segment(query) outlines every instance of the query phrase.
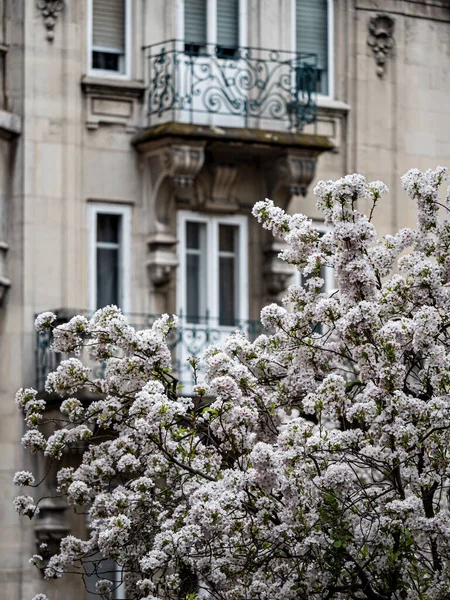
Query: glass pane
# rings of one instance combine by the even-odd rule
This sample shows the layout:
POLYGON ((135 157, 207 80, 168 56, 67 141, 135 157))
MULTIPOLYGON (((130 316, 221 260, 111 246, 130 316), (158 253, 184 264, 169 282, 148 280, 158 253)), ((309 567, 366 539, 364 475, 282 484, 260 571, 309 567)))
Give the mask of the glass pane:
POLYGON ((114 582, 114 589, 112 597, 117 598, 121 597, 121 591, 120 587, 121 579, 120 572, 115 561, 107 559, 102 559, 100 554, 93 556, 92 560, 84 563, 85 569, 87 575, 85 579, 86 591, 86 600, 99 599, 99 596, 95 586, 96 582, 102 579, 107 579, 114 582))
POLYGON ((120 225, 121 215, 107 214, 101 214, 101 213, 97 215, 97 241, 100 242, 119 243, 120 233, 120 225))
POLYGON ((197 255, 188 254, 186 258, 187 271, 186 276, 186 297, 187 307, 186 305, 187 320, 191 323, 198 323, 202 312, 201 301, 201 257, 197 255))
POLYGON ((236 272, 235 257, 219 257, 219 321, 220 325, 234 325, 237 311, 236 292, 236 272))
POLYGON ((119 306, 120 302, 119 285, 119 249, 111 249, 97 248, 97 308, 101 308, 107 305, 114 304, 119 306))
POLYGON ((196 222, 186 222, 186 244, 187 248, 192 249, 200 249, 200 239, 201 231, 204 227, 204 225, 200 223, 196 222))
POLYGON ((121 72, 121 63, 122 55, 115 53, 107 52, 93 51, 92 65, 94 69, 106 70, 110 71, 121 72))
POLYGON ((235 252, 235 243, 236 239, 237 227, 230 225, 219 225, 219 251, 230 252, 235 252))

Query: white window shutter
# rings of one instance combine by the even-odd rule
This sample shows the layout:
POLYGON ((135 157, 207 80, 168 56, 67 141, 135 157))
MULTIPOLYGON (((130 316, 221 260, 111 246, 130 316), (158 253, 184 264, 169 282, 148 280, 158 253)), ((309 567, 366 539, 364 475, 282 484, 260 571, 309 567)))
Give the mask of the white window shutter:
POLYGON ((187 43, 193 43, 203 45, 207 43, 207 0, 185 0, 184 13, 184 38, 187 43))
POLYGON ((230 48, 237 48, 239 45, 239 0, 217 0, 217 45, 230 48))
POLYGON ((311 53, 318 55, 318 68, 327 72, 328 64, 328 4, 327 0, 296 0, 296 52, 311 53))
POLYGON ((126 0, 93 0, 93 47, 98 48, 112 50, 121 53, 125 53, 125 26, 126 10, 125 6, 126 0))

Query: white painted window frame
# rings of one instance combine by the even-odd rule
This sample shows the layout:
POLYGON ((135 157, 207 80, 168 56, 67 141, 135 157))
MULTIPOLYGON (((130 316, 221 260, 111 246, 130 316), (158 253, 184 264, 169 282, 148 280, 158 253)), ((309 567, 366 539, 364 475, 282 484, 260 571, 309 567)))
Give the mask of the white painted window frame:
POLYGON ((89 251, 88 255, 89 299, 89 309, 94 312, 97 308, 97 216, 100 214, 112 214, 121 216, 121 231, 119 255, 120 305, 123 312, 130 312, 131 257, 131 231, 132 209, 130 205, 122 204, 93 202, 88 204, 88 233, 89 251))
MULTIPOLYGON (((93 0, 87 0, 87 59, 88 63, 87 67, 87 71, 89 75, 103 78, 127 80, 131 79, 131 31, 132 15, 131 13, 133 4, 133 0, 125 0, 125 55, 124 59, 125 63, 125 73, 120 73, 115 71, 92 68, 94 47, 93 42, 93 0)), ((94 49, 101 50, 99 47, 94 49)))
MULTIPOLYGON (((206 297, 206 311, 214 323, 219 317, 219 271, 218 267, 219 253, 219 225, 233 225, 239 227, 238 260, 239 289, 238 294, 238 314, 235 320, 242 321, 248 320, 249 309, 248 302, 248 220, 246 216, 240 215, 214 215, 184 210, 177 213, 178 245, 178 256, 179 262, 177 276, 177 312, 185 319, 187 302, 186 293, 187 286, 186 275, 186 222, 196 222, 206 224, 206 281, 209 285, 206 297)), ((224 330, 231 327, 225 325, 219 327, 224 330)))
MULTIPOLYGON (((318 98, 334 99, 335 91, 335 87, 334 65, 335 61, 334 44, 334 0, 327 0, 328 6, 327 32, 328 40, 328 94, 318 94, 318 98)), ((291 0, 291 44, 292 52, 296 53, 296 0, 291 0)))
MULTIPOLYGON (((217 0, 207 0, 207 44, 211 44, 215 46, 217 42, 217 0)), ((248 0, 239 0, 239 47, 248 46, 248 0)), ((184 8, 185 0, 177 0, 176 7, 176 23, 177 39, 184 42, 184 8)))

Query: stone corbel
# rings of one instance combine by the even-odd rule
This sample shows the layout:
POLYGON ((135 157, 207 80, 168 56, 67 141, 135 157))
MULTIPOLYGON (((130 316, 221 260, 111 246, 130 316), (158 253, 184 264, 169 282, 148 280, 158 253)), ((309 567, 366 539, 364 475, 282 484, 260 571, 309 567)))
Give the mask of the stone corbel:
POLYGON ((167 285, 172 281, 178 262, 176 252, 176 245, 177 241, 176 237, 168 233, 159 232, 152 234, 148 240, 149 254, 147 265, 148 274, 153 286, 159 288, 167 285))
POLYGON ((9 246, 4 242, 0 242, 0 305, 2 304, 7 292, 11 285, 10 279, 6 275, 6 256, 9 246))
POLYGON ((314 177, 318 153, 310 150, 290 150, 284 156, 280 158, 272 168, 268 167, 268 187, 269 197, 280 207, 287 208, 293 196, 298 195, 306 196, 308 188, 314 177))
POLYGON ((394 44, 394 39, 393 37, 395 22, 393 18, 386 14, 379 14, 370 18, 368 26, 369 31, 368 44, 372 49, 377 67, 376 70, 378 77, 382 78, 385 73, 385 64, 392 51, 394 44))
POLYGON ((155 211, 156 229, 160 231, 167 231, 173 212, 175 198, 183 203, 190 205, 196 204, 195 180, 203 165, 205 158, 204 150, 205 142, 189 144, 173 144, 157 147, 148 154, 147 165, 149 171, 151 183, 151 209, 155 211))
POLYGON ((263 273, 264 273, 264 279, 269 296, 276 297, 280 296, 288 287, 290 285, 292 276, 294 272, 292 266, 279 258, 278 255, 285 246, 280 240, 275 240, 265 248, 264 253, 265 257, 263 273))
POLYGON ((195 178, 203 166, 205 158, 204 151, 204 145, 189 145, 173 145, 168 148, 165 157, 165 166, 175 188, 193 187, 195 178))
POLYGON ((238 170, 236 166, 232 165, 217 165, 214 169, 210 198, 206 201, 205 206, 207 210, 231 212, 238 210, 239 206, 235 199, 231 195, 233 187, 237 177, 238 170))
POLYGON ((36 523, 34 529, 36 542, 38 553, 42 555, 45 562, 51 556, 57 553, 59 550, 61 540, 68 534, 70 530, 65 513, 68 505, 60 498, 49 497, 41 501, 39 505, 40 511, 36 519, 36 523), (40 544, 47 544, 45 553, 40 548, 40 544))
POLYGON ((36 5, 37 9, 41 11, 45 26, 47 31, 46 36, 48 41, 54 41, 54 29, 57 19, 59 11, 60 13, 64 8, 64 0, 36 0, 36 5))

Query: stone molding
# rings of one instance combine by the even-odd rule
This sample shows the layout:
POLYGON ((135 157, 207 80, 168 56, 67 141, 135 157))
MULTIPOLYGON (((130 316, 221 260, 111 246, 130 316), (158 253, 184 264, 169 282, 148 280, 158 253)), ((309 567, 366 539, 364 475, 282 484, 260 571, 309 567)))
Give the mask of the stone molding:
POLYGON ((387 14, 379 14, 370 18, 368 26, 369 32, 367 43, 372 49, 376 64, 376 73, 379 78, 383 78, 385 72, 387 59, 391 55, 394 45, 393 33, 394 33, 395 22, 393 18, 387 14))
POLYGON ((124 126, 128 133, 135 133, 140 125, 141 107, 145 91, 145 84, 140 81, 116 80, 90 76, 84 76, 80 82, 87 102, 86 119, 86 127, 90 130, 96 130, 102 124, 115 124, 124 126))
POLYGON ((54 39, 54 29, 58 16, 59 12, 63 11, 64 7, 64 0, 36 0, 36 8, 41 12, 47 32, 46 33, 46 37, 48 41, 52 42, 54 39))

